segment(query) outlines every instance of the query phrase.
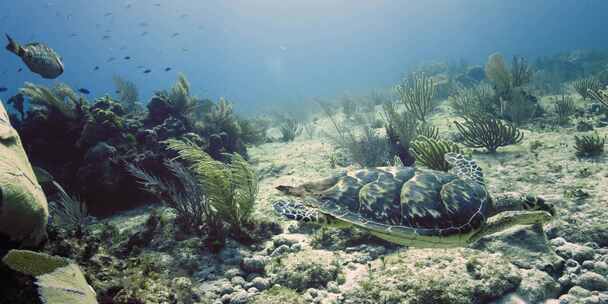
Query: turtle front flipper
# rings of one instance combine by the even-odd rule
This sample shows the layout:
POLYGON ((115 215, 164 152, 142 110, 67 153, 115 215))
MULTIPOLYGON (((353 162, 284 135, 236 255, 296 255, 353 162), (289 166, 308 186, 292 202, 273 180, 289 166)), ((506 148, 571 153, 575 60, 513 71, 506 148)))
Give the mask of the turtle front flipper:
POLYGON ((484 226, 474 235, 469 239, 469 243, 473 243, 483 237, 489 235, 505 230, 516 225, 534 225, 542 228, 542 225, 550 221, 552 217, 550 213, 546 211, 503 211, 489 218, 484 226))
POLYGON ((298 202, 282 200, 279 200, 272 203, 273 209, 280 215, 288 219, 293 220, 305 222, 318 222, 321 217, 318 211, 312 208, 308 207, 303 204, 298 202))

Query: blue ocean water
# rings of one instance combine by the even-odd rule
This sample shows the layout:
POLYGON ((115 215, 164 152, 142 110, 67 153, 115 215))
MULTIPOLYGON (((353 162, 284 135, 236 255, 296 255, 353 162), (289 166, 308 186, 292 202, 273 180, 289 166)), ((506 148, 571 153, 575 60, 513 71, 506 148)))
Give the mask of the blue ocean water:
POLYGON ((23 0, 0 2, 0 29, 22 43, 37 41, 46 43, 63 55, 66 72, 56 80, 46 81, 27 70, 19 58, 6 51, 0 52, 0 85, 9 88, 0 97, 5 100, 27 81, 46 84, 64 82, 76 88, 87 88, 93 97, 114 92, 112 77, 118 75, 135 82, 139 88, 142 101, 147 101, 154 91, 167 88, 173 83, 178 72, 186 73, 197 96, 214 98, 224 96, 234 102, 238 111, 249 112, 271 108, 275 104, 303 104, 308 97, 330 96, 348 92, 358 93, 393 84, 410 68, 428 61, 465 59, 468 63, 483 62, 489 54, 498 50, 507 56, 517 54, 531 57, 582 48, 604 48, 608 46, 605 34, 608 2, 600 0, 531 1, 527 0, 495 1, 471 0, 395 1, 295 0, 205 0, 142 0, 136 1, 23 0))

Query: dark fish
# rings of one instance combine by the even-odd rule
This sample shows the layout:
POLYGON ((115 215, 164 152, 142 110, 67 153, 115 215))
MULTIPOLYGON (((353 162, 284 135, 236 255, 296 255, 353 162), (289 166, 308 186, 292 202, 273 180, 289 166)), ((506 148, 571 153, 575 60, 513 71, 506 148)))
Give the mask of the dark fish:
POLYGON ((105 17, 107 17, 113 15, 113 13, 111 12, 107 12, 109 13, 105 13, 104 16, 105 17))
POLYGON ((110 57, 107 61, 107 62, 111 62, 115 60, 117 58, 113 57, 110 57))
POLYGON ((106 35, 102 36, 103 41, 104 40, 107 40, 111 38, 111 36, 109 35, 106 35))
POLYGON ((122 92, 120 90, 116 90, 115 92, 116 94, 120 94, 122 92))
POLYGON ((76 37, 77 35, 77 33, 74 33, 70 34, 70 37, 76 37))
POLYGON ((189 16, 189 14, 182 14, 181 13, 180 18, 184 18, 189 16))
POLYGON ((125 5, 125 8, 130 9, 132 6, 133 5, 129 3, 125 5))
POLYGON ((180 35, 180 33, 174 33, 170 36, 173 38, 176 37, 180 35))
POLYGON ((162 5, 160 3, 156 3, 155 6, 159 7, 162 5))
POLYGON ((99 66, 95 66, 94 69, 94 71, 96 71, 100 69, 100 67, 99 66))
POLYGON ((41 43, 30 43, 23 46, 20 45, 7 34, 6 36, 9 42, 6 49, 20 57, 32 72, 38 74, 47 79, 52 79, 56 78, 64 72, 64 66, 60 57, 55 51, 46 45, 41 43))
POLYGON ((23 69, 22 68, 18 68, 17 72, 22 72, 23 69))
POLYGON ((166 72, 167 72, 171 70, 173 68, 170 67, 168 67, 163 70, 166 72))
POLYGON ((135 68, 140 69, 144 68, 144 66, 140 65, 135 68))
POLYGON ((140 21, 139 26, 143 27, 147 27, 149 24, 146 22, 141 22, 140 21))
POLYGON ((88 89, 84 88, 81 88, 77 91, 83 94, 87 94, 86 95, 90 94, 90 91, 88 89))
POLYGON ((125 56, 124 58, 125 60, 129 60, 132 58, 129 56, 125 56))
POLYGON ((145 69, 147 70, 143 71, 144 74, 148 74, 152 72, 151 71, 150 69, 145 69))
POLYGON ((8 88, 4 87, 0 87, 0 92, 4 92, 8 91, 8 88))
POLYGON ((148 32, 143 32, 142 31, 141 36, 144 36, 148 34, 148 32))

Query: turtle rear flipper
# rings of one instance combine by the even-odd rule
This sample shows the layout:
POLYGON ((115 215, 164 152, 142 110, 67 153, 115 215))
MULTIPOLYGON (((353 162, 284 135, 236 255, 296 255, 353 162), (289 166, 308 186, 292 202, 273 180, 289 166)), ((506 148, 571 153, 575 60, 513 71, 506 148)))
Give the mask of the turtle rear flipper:
POLYGON ((305 222, 315 222, 319 221, 320 216, 318 211, 309 207, 308 207, 301 203, 291 201, 277 200, 272 205, 274 210, 280 215, 288 219, 293 220, 305 222))

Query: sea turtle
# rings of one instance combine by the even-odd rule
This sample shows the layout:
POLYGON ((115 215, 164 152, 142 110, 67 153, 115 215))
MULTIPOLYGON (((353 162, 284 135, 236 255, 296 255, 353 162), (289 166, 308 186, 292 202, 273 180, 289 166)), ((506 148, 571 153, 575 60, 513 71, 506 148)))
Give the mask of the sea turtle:
POLYGON ((381 238, 394 243, 411 246, 436 248, 465 246, 486 235, 494 233, 515 225, 534 225, 542 229, 542 224, 550 220, 554 212, 553 207, 539 197, 510 193, 491 198, 486 189, 481 169, 475 162, 455 153, 446 153, 445 158, 452 166, 451 173, 446 172, 420 169, 412 167, 390 167, 345 171, 337 175, 319 181, 306 183, 299 186, 278 186, 277 189, 289 196, 301 198, 296 201, 284 198, 273 202, 273 207, 277 213, 289 219, 301 221, 312 221, 340 227, 353 225, 366 230, 381 238))

